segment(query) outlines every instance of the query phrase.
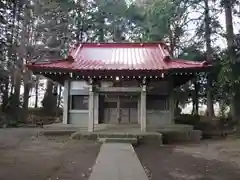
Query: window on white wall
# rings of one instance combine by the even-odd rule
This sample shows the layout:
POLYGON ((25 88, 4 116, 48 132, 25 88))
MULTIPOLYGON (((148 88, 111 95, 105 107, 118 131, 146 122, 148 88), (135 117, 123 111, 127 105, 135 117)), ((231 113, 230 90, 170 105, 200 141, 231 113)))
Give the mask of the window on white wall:
POLYGON ((71 98, 71 110, 88 110, 88 96, 86 95, 72 95, 71 98))

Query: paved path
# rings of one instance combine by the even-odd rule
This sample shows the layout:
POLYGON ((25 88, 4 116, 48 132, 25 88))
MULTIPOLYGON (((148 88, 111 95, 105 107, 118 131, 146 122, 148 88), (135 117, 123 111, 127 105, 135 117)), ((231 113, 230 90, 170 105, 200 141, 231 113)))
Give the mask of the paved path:
POLYGON ((93 171, 89 179, 90 180, 148 180, 148 179, 144 170, 131 144, 123 143, 106 143, 101 146, 100 152, 97 158, 95 166, 93 167, 93 171))

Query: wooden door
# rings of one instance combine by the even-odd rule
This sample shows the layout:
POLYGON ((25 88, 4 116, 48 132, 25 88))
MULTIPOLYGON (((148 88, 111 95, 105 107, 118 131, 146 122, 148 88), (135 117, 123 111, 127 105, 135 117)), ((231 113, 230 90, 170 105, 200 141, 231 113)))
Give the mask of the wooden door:
POLYGON ((109 124, 114 124, 118 123, 117 114, 117 103, 115 102, 105 102, 104 105, 104 123, 109 124))
POLYGON ((125 124, 127 123, 129 124, 133 124, 137 123, 137 117, 138 119, 137 112, 137 101, 130 99, 126 99, 124 100, 125 99, 121 100, 121 123, 125 124))

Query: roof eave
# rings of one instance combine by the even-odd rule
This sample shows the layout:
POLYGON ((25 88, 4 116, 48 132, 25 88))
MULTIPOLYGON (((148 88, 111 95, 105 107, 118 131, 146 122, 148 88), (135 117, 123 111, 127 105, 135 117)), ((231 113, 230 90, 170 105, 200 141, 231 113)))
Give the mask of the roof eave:
POLYGON ((27 68, 34 72, 62 72, 71 73, 69 72, 78 73, 94 73, 98 74, 115 72, 116 73, 126 72, 137 73, 143 72, 150 73, 168 73, 185 72, 205 72, 211 70, 212 66, 193 67, 189 68, 179 68, 163 69, 157 70, 159 69, 73 69, 61 68, 43 67, 39 67, 35 65, 27 65, 27 68))

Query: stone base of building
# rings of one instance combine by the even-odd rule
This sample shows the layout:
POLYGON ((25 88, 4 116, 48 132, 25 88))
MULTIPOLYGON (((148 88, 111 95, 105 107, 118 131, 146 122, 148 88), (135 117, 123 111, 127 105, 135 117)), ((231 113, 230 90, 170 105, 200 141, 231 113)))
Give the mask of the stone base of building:
POLYGON ((77 132, 73 134, 71 138, 73 139, 80 140, 87 140, 102 141, 103 139, 108 142, 120 142, 118 143, 129 142, 134 144, 132 145, 136 145, 144 143, 145 144, 150 144, 161 145, 162 143, 162 134, 157 132, 148 132, 144 133, 140 132, 128 132, 130 133, 122 132, 116 132, 118 133, 110 132, 94 132, 90 133, 86 132, 77 132))
POLYGON ((83 128, 79 126, 68 124, 69 125, 59 124, 53 124, 51 125, 46 125, 42 131, 40 135, 51 136, 69 135, 72 139, 83 140, 92 140, 97 141, 100 139, 104 139, 108 138, 109 139, 116 142, 132 140, 133 138, 137 139, 137 143, 134 140, 134 144, 154 144, 157 145, 173 143, 199 142, 202 137, 202 131, 193 130, 193 127, 189 125, 184 125, 176 124, 161 126, 153 126, 147 125, 147 132, 141 132, 140 125, 125 125, 103 124, 99 124, 94 126, 95 132, 88 132, 87 127, 83 128))

